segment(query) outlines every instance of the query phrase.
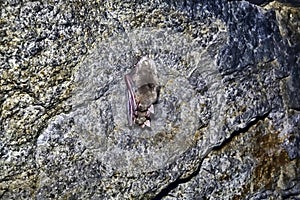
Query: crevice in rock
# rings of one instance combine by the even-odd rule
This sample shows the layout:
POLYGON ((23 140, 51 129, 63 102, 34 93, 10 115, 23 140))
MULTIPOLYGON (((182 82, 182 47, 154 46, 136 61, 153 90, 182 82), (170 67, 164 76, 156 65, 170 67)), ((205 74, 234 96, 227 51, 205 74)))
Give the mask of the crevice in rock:
POLYGON ((171 191, 176 188, 181 184, 185 183, 189 181, 199 173, 201 166, 202 163, 204 159, 203 157, 198 165, 196 170, 189 176, 185 178, 180 178, 180 177, 173 182, 171 182, 168 186, 164 188, 155 196, 154 196, 153 200, 158 200, 162 199, 162 198, 167 196, 170 192, 171 191))
POLYGON ((241 128, 235 131, 233 131, 229 138, 225 139, 220 145, 213 147, 212 151, 213 150, 218 150, 222 149, 225 145, 229 144, 236 136, 242 133, 245 133, 249 131, 249 129, 260 121, 264 120, 269 114, 271 111, 271 109, 264 114, 260 116, 257 116, 254 120, 250 122, 243 128, 241 128))
MULTIPOLYGON (((166 187, 161 190, 158 194, 154 196, 153 200, 159 200, 163 198, 164 197, 168 196, 168 195, 172 190, 176 188, 181 184, 189 182, 190 180, 199 174, 204 158, 210 153, 208 152, 205 157, 202 158, 198 165, 196 170, 187 177, 185 178, 178 178, 173 182, 172 182, 166 187)), ((271 110, 260 116, 258 116, 252 121, 248 123, 245 127, 240 129, 233 132, 229 138, 224 140, 220 145, 213 147, 210 152, 215 150, 219 150, 232 141, 234 137, 235 137, 239 134, 244 133, 246 133, 249 129, 260 121, 265 119, 269 114, 271 110)))

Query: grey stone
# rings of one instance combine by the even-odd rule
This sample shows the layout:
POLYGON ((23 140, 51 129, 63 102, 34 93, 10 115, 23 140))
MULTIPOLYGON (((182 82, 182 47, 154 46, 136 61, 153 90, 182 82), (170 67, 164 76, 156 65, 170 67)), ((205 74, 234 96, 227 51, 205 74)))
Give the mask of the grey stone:
POLYGON ((295 199, 300 198, 299 171, 300 156, 299 105, 299 32, 299 8, 274 2, 257 6, 245 1, 195 1, 105 2, 63 2, 57 1, 37 2, 5 1, 1 2, 0 51, 0 198, 5 199, 295 199), (123 76, 131 71, 143 55, 155 61, 159 79, 160 91, 150 128, 130 127, 127 122, 126 109, 126 87, 123 76))

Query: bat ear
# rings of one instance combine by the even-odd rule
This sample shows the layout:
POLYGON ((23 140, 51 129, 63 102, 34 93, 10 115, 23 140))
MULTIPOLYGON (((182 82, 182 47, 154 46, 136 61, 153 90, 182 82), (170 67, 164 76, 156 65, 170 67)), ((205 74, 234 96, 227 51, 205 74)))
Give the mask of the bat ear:
POLYGON ((151 105, 148 109, 149 112, 153 114, 154 114, 154 107, 152 103, 151 105))
POLYGON ((151 127, 151 125, 150 120, 146 120, 143 125, 148 126, 146 127, 151 127))

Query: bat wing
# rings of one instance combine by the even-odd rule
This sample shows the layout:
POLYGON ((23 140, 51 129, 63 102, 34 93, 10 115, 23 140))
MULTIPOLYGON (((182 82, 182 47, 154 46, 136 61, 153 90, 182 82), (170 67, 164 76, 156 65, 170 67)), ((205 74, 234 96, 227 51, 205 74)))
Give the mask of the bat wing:
POLYGON ((137 105, 136 103, 135 96, 133 88, 133 81, 130 75, 126 74, 125 77, 124 77, 127 88, 127 93, 128 101, 127 106, 128 112, 127 114, 129 126, 131 126, 133 125, 133 121, 135 117, 135 115, 134 114, 137 109, 137 105))

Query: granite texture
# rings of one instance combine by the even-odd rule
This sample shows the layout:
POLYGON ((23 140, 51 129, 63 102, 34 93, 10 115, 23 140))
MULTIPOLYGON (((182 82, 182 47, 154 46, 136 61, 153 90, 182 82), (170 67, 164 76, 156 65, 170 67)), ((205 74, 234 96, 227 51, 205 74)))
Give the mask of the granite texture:
POLYGON ((297 3, 290 1, 212 1, 204 0, 198 3, 194 1, 103 1, 88 2, 74 1, 15 1, 1 1, 0 37, 0 199, 7 199, 300 199, 300 193, 300 33, 300 10, 297 3), (124 75, 131 71, 142 56, 147 56, 155 62, 159 77, 160 93, 150 128, 128 127, 126 108, 127 101, 124 75))

